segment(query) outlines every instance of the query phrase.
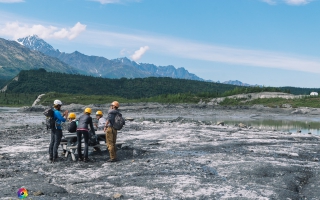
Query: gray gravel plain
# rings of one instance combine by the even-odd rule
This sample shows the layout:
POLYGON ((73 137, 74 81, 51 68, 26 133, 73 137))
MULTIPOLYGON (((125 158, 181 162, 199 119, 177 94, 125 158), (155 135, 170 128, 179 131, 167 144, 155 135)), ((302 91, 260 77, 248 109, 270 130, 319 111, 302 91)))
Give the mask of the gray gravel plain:
MULTIPOLYGON (((319 164, 320 154, 319 135, 260 130, 254 127, 249 127, 232 124, 217 125, 218 120, 234 118, 245 121, 255 119, 292 119, 320 121, 320 109, 304 108, 267 108, 262 106, 244 107, 224 107, 202 104, 180 104, 176 105, 162 104, 141 104, 125 104, 121 106, 123 115, 134 120, 128 121, 124 129, 118 135, 118 140, 126 143, 117 151, 119 160, 115 163, 107 163, 108 155, 106 148, 99 152, 90 151, 91 162, 87 163, 79 162, 74 162, 69 158, 60 157, 59 162, 52 164, 47 162, 50 136, 44 125, 43 106, 28 107, 20 109, 10 108, 0 108, 0 121, 3 127, 0 131, 0 199, 17 199, 17 192, 19 188, 25 187, 28 191, 29 195, 27 199, 75 199, 289 199, 320 199, 320 186, 319 182, 320 174, 319 164)), ((80 114, 86 106, 73 104, 63 106, 63 110, 67 109, 80 114)), ((106 113, 107 105, 89 105, 94 111, 101 109, 106 113)))

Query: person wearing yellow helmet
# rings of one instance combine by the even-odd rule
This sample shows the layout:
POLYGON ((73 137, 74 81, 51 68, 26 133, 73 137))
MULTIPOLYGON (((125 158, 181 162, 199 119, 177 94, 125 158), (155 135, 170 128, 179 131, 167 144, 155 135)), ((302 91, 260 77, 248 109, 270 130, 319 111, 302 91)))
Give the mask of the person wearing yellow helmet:
POLYGON ((91 108, 87 108, 89 107, 85 108, 84 113, 89 114, 90 116, 91 112, 91 108))
POLYGON ((70 113, 68 117, 69 120, 72 120, 76 119, 76 114, 74 113, 70 113))
POLYGON ((70 123, 68 127, 68 132, 73 133, 75 133, 77 129, 78 120, 77 122, 76 118, 76 114, 74 113, 70 113, 68 117, 68 120, 70 123))
POLYGON ((95 124, 96 129, 99 130, 103 130, 104 127, 106 123, 106 120, 103 116, 103 112, 99 110, 96 112, 96 118, 98 121, 99 122, 95 124))
POLYGON ((80 116, 78 120, 77 133, 77 139, 78 147, 77 145, 78 159, 79 161, 83 161, 87 162, 89 161, 88 156, 88 152, 89 134, 89 127, 90 125, 90 130, 95 136, 95 131, 93 126, 92 117, 90 116, 91 112, 91 108, 85 108, 84 113, 84 114, 80 116), (83 159, 81 148, 81 144, 82 134, 84 139, 85 144, 84 151, 84 157, 83 159))
MULTIPOLYGON (((76 114, 74 113, 69 113, 68 118, 68 123, 69 121, 68 128, 68 132, 73 133, 75 133, 77 128, 77 123, 78 123, 76 119, 76 114)), ((77 142, 77 138, 72 138, 70 142, 74 144, 77 142)), ((66 152, 66 149, 63 149, 63 151, 61 155, 64 156, 66 152)), ((65 139, 61 139, 61 142, 69 142, 65 139)))
POLYGON ((119 106, 120 106, 118 101, 113 101, 110 105, 110 110, 109 108, 108 115, 106 121, 106 126, 105 124, 104 130, 106 133, 106 139, 108 150, 110 155, 110 159, 106 161, 108 162, 115 162, 117 161, 116 148, 117 131, 113 126, 113 125, 115 121, 115 117, 119 112, 118 110, 119 106))

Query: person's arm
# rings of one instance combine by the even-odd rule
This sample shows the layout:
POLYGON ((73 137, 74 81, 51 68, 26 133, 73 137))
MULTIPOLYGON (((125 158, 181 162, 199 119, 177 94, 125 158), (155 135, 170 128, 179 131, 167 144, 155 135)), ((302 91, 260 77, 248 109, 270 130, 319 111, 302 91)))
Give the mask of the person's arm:
POLYGON ((100 118, 98 124, 98 128, 103 128, 104 127, 106 123, 106 119, 104 118, 100 118))
POLYGON ((93 126, 92 118, 90 116, 89 121, 89 123, 91 131, 92 131, 93 135, 95 135, 95 130, 93 126))
POLYGON ((104 133, 106 131, 109 123, 109 120, 107 120, 103 130, 104 130, 104 133))
POLYGON ((104 128, 104 132, 105 132, 109 124, 110 116, 109 112, 108 115, 106 119, 106 122, 104 128))
POLYGON ((64 118, 59 111, 55 111, 54 114, 55 114, 55 118, 61 121, 61 122, 65 122, 66 121, 66 117, 64 114, 64 118))

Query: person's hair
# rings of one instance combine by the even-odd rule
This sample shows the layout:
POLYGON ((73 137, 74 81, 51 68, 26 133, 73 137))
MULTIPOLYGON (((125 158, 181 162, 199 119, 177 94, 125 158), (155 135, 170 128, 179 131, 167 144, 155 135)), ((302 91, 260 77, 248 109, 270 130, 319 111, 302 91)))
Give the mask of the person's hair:
POLYGON ((52 107, 56 108, 61 107, 61 105, 55 105, 52 107))

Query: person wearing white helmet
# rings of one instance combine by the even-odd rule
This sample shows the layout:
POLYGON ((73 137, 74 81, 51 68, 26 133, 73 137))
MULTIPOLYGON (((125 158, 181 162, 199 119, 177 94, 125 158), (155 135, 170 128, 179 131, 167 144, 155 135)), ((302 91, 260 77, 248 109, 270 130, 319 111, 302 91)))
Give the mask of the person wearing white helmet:
POLYGON ((63 122, 65 122, 68 115, 68 111, 67 110, 61 115, 60 111, 61 111, 62 102, 59 100, 55 100, 53 103, 54 119, 56 123, 55 122, 55 127, 51 129, 51 141, 49 147, 49 160, 50 162, 54 162, 57 161, 58 155, 58 147, 59 147, 62 136, 62 128, 61 126, 63 122))

